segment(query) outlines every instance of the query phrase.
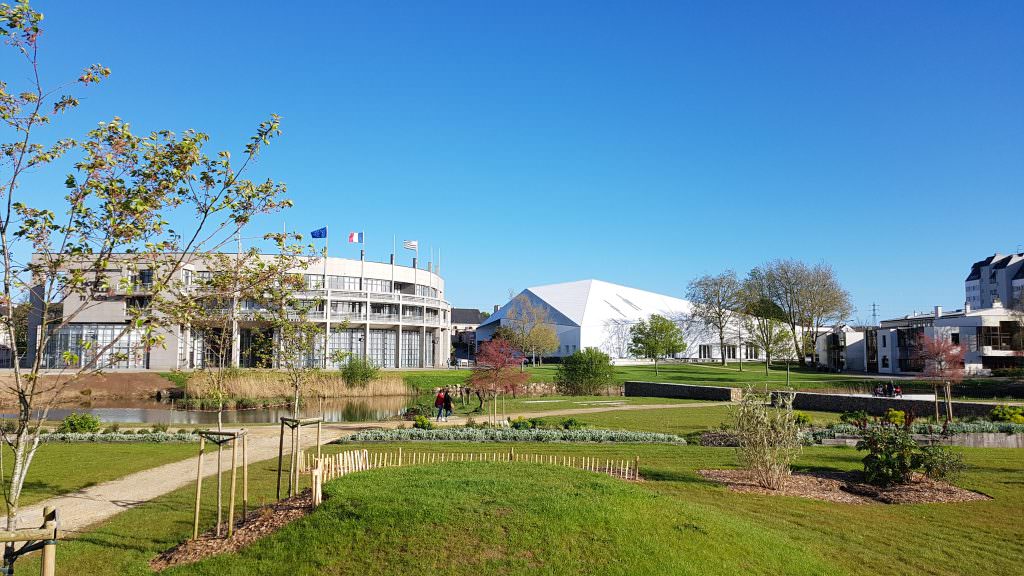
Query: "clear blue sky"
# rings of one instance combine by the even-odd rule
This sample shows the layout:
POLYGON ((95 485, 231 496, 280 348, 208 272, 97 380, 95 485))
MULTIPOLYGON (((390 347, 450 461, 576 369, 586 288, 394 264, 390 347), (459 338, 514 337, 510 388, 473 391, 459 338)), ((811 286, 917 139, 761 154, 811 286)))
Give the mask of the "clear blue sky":
MULTIPOLYGON (((255 125, 272 111, 284 117, 284 134, 261 161, 255 174, 285 181, 297 206, 285 217, 289 228, 332 227, 331 255, 356 256, 342 234, 365 229, 371 259, 386 259, 393 235, 441 248, 450 301, 457 306, 486 308, 504 301, 510 289, 593 277, 679 296, 693 276, 732 268, 740 272, 776 256, 829 261, 853 296, 859 319, 869 320, 872 301, 885 318, 936 305, 959 307, 969 264, 994 252, 1024 248, 1024 2, 532 2, 125 2, 36 2, 46 16, 44 63, 51 79, 65 78, 86 64, 99 61, 113 69, 111 80, 89 92, 66 126, 79 133, 116 114, 143 130, 195 128, 212 134, 215 146, 237 150, 255 125)), ((253 229, 281 229, 278 218, 261 221, 253 229)))

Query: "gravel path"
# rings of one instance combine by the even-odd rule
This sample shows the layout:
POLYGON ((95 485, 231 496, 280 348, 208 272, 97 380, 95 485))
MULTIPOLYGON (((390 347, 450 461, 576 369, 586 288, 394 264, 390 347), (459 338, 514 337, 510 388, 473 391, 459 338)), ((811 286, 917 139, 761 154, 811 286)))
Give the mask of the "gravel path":
MULTIPOLYGON (((39 524, 44 506, 53 506, 59 511, 62 532, 72 536, 121 512, 195 482, 197 456, 163 465, 89 487, 79 491, 56 497, 22 508, 18 515, 20 527, 35 527, 39 524)), ((605 406, 509 414, 509 418, 524 417, 566 416, 601 412, 661 409, 689 409, 728 404, 724 402, 698 402, 700 403, 605 406)), ((279 430, 277 425, 249 427, 248 456, 250 464, 277 457, 279 430)), ((341 437, 372 428, 394 428, 408 423, 401 421, 388 421, 371 423, 323 424, 321 442, 328 443, 341 437)), ((216 473, 216 463, 208 446, 203 477, 209 477, 216 473)), ((303 446, 313 445, 314 431, 306 429, 303 435, 303 446)), ((464 424, 466 418, 452 417, 446 425, 453 426, 464 424)))

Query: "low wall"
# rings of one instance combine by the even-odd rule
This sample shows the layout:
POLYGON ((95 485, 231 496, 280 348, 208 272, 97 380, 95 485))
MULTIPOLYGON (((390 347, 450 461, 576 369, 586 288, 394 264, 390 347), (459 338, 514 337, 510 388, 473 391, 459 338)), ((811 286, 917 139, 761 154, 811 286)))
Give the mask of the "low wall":
POLYGON ((925 435, 913 435, 914 439, 921 445, 937 444, 979 448, 1024 448, 1024 434, 988 433, 963 433, 947 436, 925 435))
MULTIPOLYGON (((793 409, 801 410, 833 412, 864 411, 873 416, 883 416, 888 408, 912 413, 916 416, 922 417, 934 414, 934 402, 927 400, 915 400, 895 398, 854 396, 835 394, 796 392, 793 402, 793 409)), ((954 417, 987 416, 994 406, 989 404, 962 402, 952 402, 954 417)), ((772 392, 772 404, 780 404, 779 395, 786 392, 772 392)), ((940 412, 944 415, 945 405, 940 399, 940 412)))
POLYGON ((739 401, 742 396, 742 389, 736 388, 677 384, 638 381, 626 381, 624 385, 624 396, 670 398, 727 401, 739 401))

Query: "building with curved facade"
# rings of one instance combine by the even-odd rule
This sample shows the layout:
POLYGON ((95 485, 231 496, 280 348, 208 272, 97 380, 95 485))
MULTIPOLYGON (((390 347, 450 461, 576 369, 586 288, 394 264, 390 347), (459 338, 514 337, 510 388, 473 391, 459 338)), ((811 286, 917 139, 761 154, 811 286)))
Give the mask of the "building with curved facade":
MULTIPOLYGON (((445 282, 434 270, 397 265, 393 258, 387 263, 341 258, 309 258, 305 267, 292 271, 304 277, 304 290, 297 296, 312 303, 307 318, 324 329, 324 342, 309 359, 311 366, 338 367, 332 359, 338 351, 369 360, 381 368, 414 368, 444 366, 448 362, 450 343, 450 306, 445 299, 445 282)), ((42 361, 46 368, 64 368, 70 351, 81 365, 94 365, 107 369, 186 370, 200 368, 214 361, 205 332, 185 325, 162 328, 165 345, 144 350, 138 345, 139 335, 131 330, 125 331, 129 318, 127 308, 134 300, 147 298, 147 280, 152 283, 152 275, 142 270, 131 274, 132 291, 109 290, 106 294, 75 298, 75 312, 64 325, 51 332, 42 361), (110 356, 111 360, 98 359, 91 350, 110 356)), ((237 319, 231 340, 230 365, 242 367, 273 367, 275 361, 255 352, 258 342, 273 341, 272 330, 258 320, 257 302, 238 301, 237 319)), ((216 272, 204 266, 202 258, 196 258, 177 273, 183 286, 198 285, 216 272)), ((110 286, 126 285, 119 280, 127 273, 113 266, 105 272, 110 286)), ((29 335, 39 334, 41 313, 30 317, 29 335)), ((35 353, 37 337, 30 338, 27 352, 30 360, 35 353)))

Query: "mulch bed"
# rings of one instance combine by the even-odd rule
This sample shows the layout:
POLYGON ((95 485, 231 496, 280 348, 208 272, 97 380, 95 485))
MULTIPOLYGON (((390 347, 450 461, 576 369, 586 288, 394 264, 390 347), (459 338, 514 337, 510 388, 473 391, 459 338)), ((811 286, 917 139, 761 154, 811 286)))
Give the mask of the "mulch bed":
POLYGON ((782 490, 771 490, 760 487, 747 470, 698 470, 699 474, 704 478, 725 484, 730 489, 737 492, 800 497, 835 502, 855 504, 881 503, 886 504, 945 503, 990 500, 989 496, 961 488, 943 481, 934 480, 920 474, 914 474, 910 484, 881 488, 865 484, 861 472, 793 472, 782 490))
POLYGON ((264 506, 249 513, 245 520, 237 522, 231 538, 217 537, 214 529, 203 533, 195 540, 188 540, 169 550, 162 553, 150 562, 150 567, 155 571, 160 571, 176 565, 192 563, 214 555, 237 551, 283 527, 287 524, 312 512, 312 495, 308 489, 299 495, 264 506))

